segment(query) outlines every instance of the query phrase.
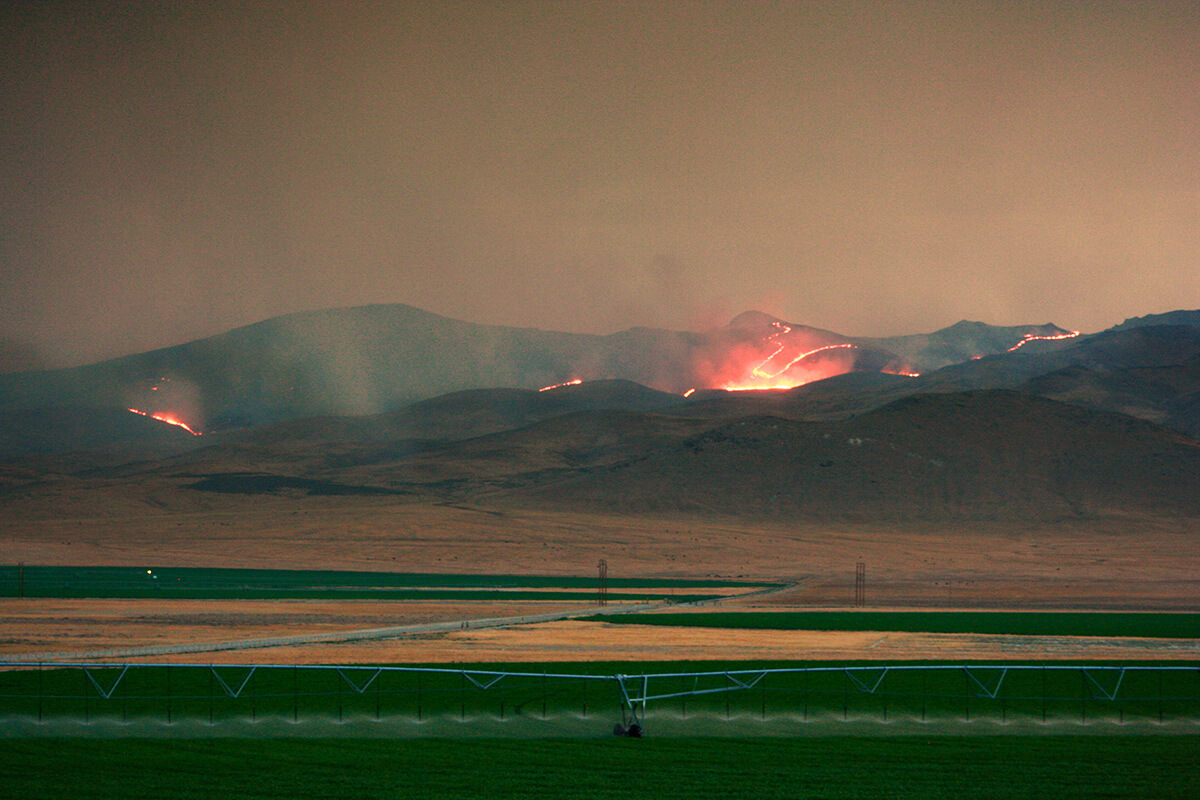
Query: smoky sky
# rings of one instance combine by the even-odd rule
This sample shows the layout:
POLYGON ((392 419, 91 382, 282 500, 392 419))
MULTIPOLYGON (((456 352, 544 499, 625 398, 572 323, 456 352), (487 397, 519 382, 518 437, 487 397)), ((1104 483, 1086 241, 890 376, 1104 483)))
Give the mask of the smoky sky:
POLYGON ((21 3, 3 12, 0 126, 0 367, 72 365, 191 340, 291 311, 372 303, 404 303, 472 322, 606 333, 636 325, 701 330, 749 309, 854 336, 932 331, 961 319, 1100 330, 1131 316, 1200 306, 1200 16, 1195 3, 788 2, 172 2, 21 3))

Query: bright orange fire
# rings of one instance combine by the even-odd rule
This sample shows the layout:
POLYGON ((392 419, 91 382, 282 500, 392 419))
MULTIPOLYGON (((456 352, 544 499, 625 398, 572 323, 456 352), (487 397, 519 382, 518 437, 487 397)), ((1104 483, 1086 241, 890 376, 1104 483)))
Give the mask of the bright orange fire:
POLYGON ((146 416, 161 422, 179 427, 197 437, 203 434, 194 430, 188 425, 172 416, 167 414, 152 414, 133 408, 128 408, 128 411, 142 416, 146 416))
POLYGON ((769 356, 755 364, 744 377, 726 382, 718 388, 730 391, 777 389, 788 389, 845 372, 848 370, 827 363, 819 365, 808 365, 801 363, 818 354, 831 351, 856 349, 856 345, 849 342, 825 345, 796 353, 785 353, 789 343, 784 339, 793 329, 782 322, 771 322, 776 331, 764 340, 775 347, 769 356))
POLYGON ((582 379, 573 379, 573 380, 540 388, 538 391, 543 392, 567 386, 578 385, 582 383, 582 379))
POLYGON ((1026 344, 1032 341, 1043 340, 1058 340, 1074 338, 1081 335, 1079 331, 1070 331, 1065 333, 1056 335, 1043 335, 1027 334, 1016 344, 1008 349, 1006 352, 1012 352, 1017 350, 1026 344))

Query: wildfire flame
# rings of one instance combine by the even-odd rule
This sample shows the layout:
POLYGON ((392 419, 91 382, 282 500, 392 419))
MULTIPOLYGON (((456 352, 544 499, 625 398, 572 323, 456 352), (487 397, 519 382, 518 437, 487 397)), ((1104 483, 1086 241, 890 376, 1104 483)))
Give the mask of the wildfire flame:
POLYGON ((203 434, 194 430, 188 425, 182 421, 168 414, 153 414, 133 408, 126 409, 135 414, 148 417, 155 420, 179 427, 197 437, 203 434))
POLYGON ((582 383, 582 379, 574 379, 569 381, 543 387, 538 390, 540 393, 567 386, 578 385, 582 383))
POLYGON ((780 356, 787 347, 787 342, 781 338, 792 332, 792 327, 780 322, 770 323, 777 330, 764 341, 774 344, 774 349, 770 354, 752 367, 745 379, 725 382, 720 388, 729 391, 737 391, 771 389, 790 389, 823 378, 838 374, 845 370, 838 370, 816 375, 809 372, 802 374, 787 374, 795 367, 805 360, 820 353, 844 349, 856 349, 856 345, 847 342, 821 346, 793 355, 780 365, 780 356))
POLYGON ((1012 347, 1008 348, 1006 352, 1012 352, 1017 350, 1026 344, 1032 341, 1043 340, 1058 340, 1074 338, 1081 335, 1079 331, 1070 331, 1062 334, 1052 335, 1043 335, 1027 334, 1016 344, 1012 347))
MULTIPOLYGON (((717 335, 697 346, 693 353, 687 383, 677 384, 668 376, 661 388, 690 397, 698 390, 750 391, 759 390, 786 390, 856 370, 872 370, 912 378, 922 377, 916 365, 900 357, 848 341, 829 343, 834 336, 828 332, 769 319, 760 314, 752 315, 731 325, 732 334, 717 335)), ((1007 352, 1016 351, 1030 342, 1072 339, 1083 335, 1078 331, 1067 331, 1048 325, 1039 329, 1058 333, 1025 333, 1007 352)), ((543 387, 541 392, 582 383, 579 378, 543 387)))

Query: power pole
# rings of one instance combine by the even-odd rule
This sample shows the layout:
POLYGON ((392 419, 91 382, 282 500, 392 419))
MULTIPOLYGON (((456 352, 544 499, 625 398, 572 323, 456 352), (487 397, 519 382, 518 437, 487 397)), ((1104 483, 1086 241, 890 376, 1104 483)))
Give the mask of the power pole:
POLYGON ((855 583, 855 607, 861 607, 865 605, 865 589, 866 573, 865 562, 859 561, 856 566, 855 583))
POLYGON ((600 559, 598 563, 599 580, 598 581, 598 604, 601 606, 606 606, 607 602, 607 563, 605 559, 600 559))

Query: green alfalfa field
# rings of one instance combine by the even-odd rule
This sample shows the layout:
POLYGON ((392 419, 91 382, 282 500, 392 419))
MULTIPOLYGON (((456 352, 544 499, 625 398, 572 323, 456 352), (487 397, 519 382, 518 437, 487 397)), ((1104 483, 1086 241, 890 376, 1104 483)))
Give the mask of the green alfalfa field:
POLYGON ((0 795, 13 798, 165 798, 209 800, 380 798, 655 798, 659 800, 719 798, 999 798, 1191 798, 1200 788, 1200 736, 952 736, 755 738, 539 739, 150 739, 38 738, 0 741, 0 769, 6 777, 0 795))
MULTIPOLYGON (((848 735, 835 724, 815 724, 800 736, 756 736, 750 723, 774 693, 744 692, 673 700, 658 706, 664 713, 701 716, 698 735, 667 734, 652 710, 644 739, 611 736, 611 724, 620 717, 608 682, 543 680, 536 675, 502 693, 478 690, 454 675, 421 675, 421 690, 382 698, 384 708, 401 699, 408 719, 490 717, 493 732, 498 717, 524 732, 499 738, 464 724, 461 735, 444 733, 455 725, 429 726, 434 735, 387 735, 388 719, 378 722, 378 683, 359 696, 347 690, 334 670, 303 673, 287 668, 254 674, 223 667, 218 674, 231 686, 245 677, 245 695, 218 703, 215 728, 211 699, 192 694, 185 673, 212 673, 201 668, 148 668, 114 689, 112 668, 93 675, 114 696, 105 703, 93 698, 82 711, 60 696, 53 704, 75 716, 68 736, 17 733, 21 726, 11 725, 0 736, 0 768, 6 776, 0 796, 18 798, 322 798, 709 798, 960 798, 1193 797, 1200 784, 1200 731, 1190 718, 1167 725, 1085 724, 1076 718, 1082 694, 1059 709, 1064 725, 1011 725, 1012 733, 998 733, 997 721, 964 726, 957 685, 931 686, 930 706, 959 724, 910 726, 894 731, 879 723, 881 698, 842 690, 842 681, 812 694, 812 712, 840 718, 848 696, 856 713, 875 716, 877 735, 848 735), (552 717, 572 710, 587 717, 581 733, 557 737, 545 723, 547 703, 552 717), (325 726, 288 728, 297 691, 310 714, 319 710, 325 726), (146 703, 169 675, 174 706, 163 707, 161 695, 146 703), (727 701, 733 700, 733 724, 728 723, 727 701), (230 712, 241 722, 228 725, 230 712)), ((39 679, 47 692, 66 675, 72 697, 91 693, 79 672, 49 669, 39 679)), ((766 664, 692 664, 692 668, 770 667, 766 664)), ((631 664, 588 665, 604 675, 631 664)), ((1080 684, 1055 688, 1056 695, 1072 695, 1080 684)), ((937 683, 953 673, 934 670, 929 677, 937 683)), ((898 697, 891 698, 891 715, 899 717, 898 697)), ((641 665, 665 670, 670 664, 641 665)))

